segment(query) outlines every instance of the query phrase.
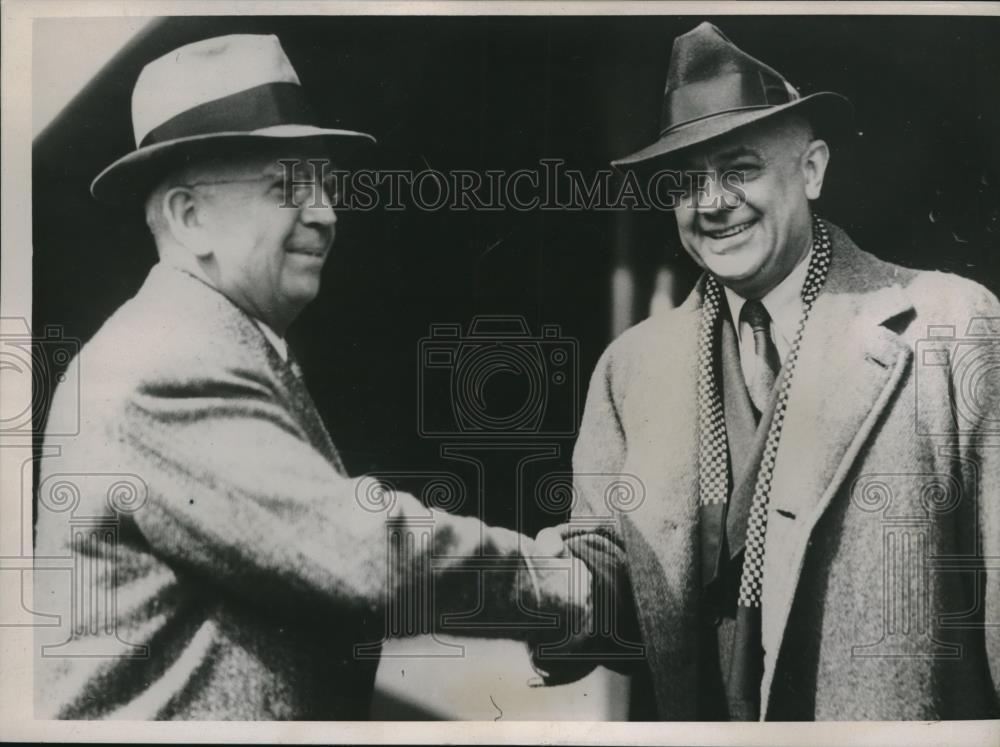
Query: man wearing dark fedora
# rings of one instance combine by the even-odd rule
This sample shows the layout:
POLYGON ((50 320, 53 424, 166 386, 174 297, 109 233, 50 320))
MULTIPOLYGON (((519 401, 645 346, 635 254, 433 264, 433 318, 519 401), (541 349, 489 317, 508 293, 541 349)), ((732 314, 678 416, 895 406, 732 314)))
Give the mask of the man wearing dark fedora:
POLYGON ((573 462, 577 475, 637 476, 646 488, 643 502, 611 515, 594 479, 579 479, 572 519, 557 531, 594 574, 594 618, 607 635, 588 639, 576 662, 539 652, 538 662, 552 684, 582 675, 598 661, 636 673, 632 692, 653 702, 648 718, 687 720, 973 719, 1000 716, 1000 380, 996 366, 1000 303, 983 287, 954 275, 893 266, 859 249, 845 232, 813 212, 837 136, 849 131, 852 111, 846 99, 833 93, 802 96, 780 74, 737 48, 712 24, 704 23, 674 41, 663 106, 661 134, 657 142, 617 162, 621 167, 666 167, 706 181, 675 209, 680 242, 705 272, 684 304, 632 327, 608 347, 593 375, 573 462), (734 172, 740 188, 721 188, 734 172))
MULTIPOLYGON (((37 632, 36 717, 152 719, 367 719, 388 605, 397 599, 417 630, 435 630, 448 613, 478 612, 498 627, 477 634, 525 637, 524 614, 567 612, 569 573, 589 580, 585 566, 564 553, 558 542, 550 550, 510 531, 428 508, 413 496, 380 488, 371 480, 347 475, 284 338, 287 327, 320 290, 321 272, 334 240, 336 217, 313 159, 337 157, 370 135, 318 126, 280 42, 275 36, 235 35, 193 42, 147 64, 134 87, 132 113, 137 148, 104 170, 91 185, 96 198, 144 210, 160 257, 136 295, 110 318, 73 361, 79 380, 79 435, 47 437, 40 478, 36 557, 72 559, 72 580, 59 573, 36 573, 35 606, 61 622, 37 632), (295 165, 294 182, 287 182, 286 164, 295 165), (429 600, 416 591, 432 588, 429 600)), ((68 384, 54 394, 53 413, 78 405, 68 384)))

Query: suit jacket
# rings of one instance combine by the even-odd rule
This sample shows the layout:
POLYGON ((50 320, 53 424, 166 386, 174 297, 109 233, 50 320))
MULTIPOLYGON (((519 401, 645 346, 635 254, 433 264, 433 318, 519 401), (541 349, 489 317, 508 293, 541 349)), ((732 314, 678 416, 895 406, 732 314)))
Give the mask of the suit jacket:
MULTIPOLYGON (((774 471, 766 537, 762 604, 765 668, 761 690, 762 717, 770 719, 935 719, 997 717, 1000 676, 1000 412, 999 350, 1000 304, 982 286, 952 275, 911 270, 885 263, 858 249, 844 232, 832 226, 833 258, 826 285, 814 305, 803 340, 774 471)), ((697 343, 702 301, 701 283, 681 307, 635 325, 609 346, 594 371, 574 458, 578 500, 564 534, 596 573, 595 601, 616 609, 597 613, 598 620, 615 616, 618 644, 643 643, 658 719, 697 720, 703 615, 698 523, 697 343), (634 496, 628 503, 609 501, 609 481, 630 482, 634 496)), ((548 664, 554 681, 580 675, 592 661, 563 673, 556 662, 548 664)), ((605 657, 610 665, 627 666, 629 654, 605 657)))
POLYGON ((557 571, 527 573, 517 533, 427 508, 411 495, 381 490, 371 478, 349 479, 303 383, 280 358, 253 320, 218 292, 186 272, 158 264, 135 297, 121 307, 83 349, 55 394, 55 414, 79 407, 80 433, 68 438, 46 437, 38 494, 36 565, 52 569, 36 573, 35 602, 39 612, 53 614, 54 628, 39 628, 35 716, 68 718, 367 719, 381 640, 388 633, 424 632, 442 627, 447 614, 480 610, 479 635, 518 635, 502 628, 524 609, 546 609, 545 591, 560 583, 557 571), (451 572, 496 564, 491 573, 451 572))

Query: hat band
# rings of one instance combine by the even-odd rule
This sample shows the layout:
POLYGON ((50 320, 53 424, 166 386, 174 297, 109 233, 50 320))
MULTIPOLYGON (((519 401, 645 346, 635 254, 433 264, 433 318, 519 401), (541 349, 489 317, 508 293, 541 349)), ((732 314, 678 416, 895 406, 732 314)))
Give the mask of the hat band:
POLYGON ((286 82, 273 82, 249 88, 227 96, 204 103, 181 112, 149 131, 138 145, 142 147, 187 137, 225 132, 249 132, 267 127, 289 124, 316 125, 317 121, 315 115, 305 98, 302 87, 298 84, 286 82))
POLYGON ((669 130, 692 121, 737 109, 785 104, 797 97, 793 97, 782 78, 766 74, 763 70, 750 73, 737 73, 719 76, 708 80, 687 84, 665 93, 661 118, 661 136, 669 130))

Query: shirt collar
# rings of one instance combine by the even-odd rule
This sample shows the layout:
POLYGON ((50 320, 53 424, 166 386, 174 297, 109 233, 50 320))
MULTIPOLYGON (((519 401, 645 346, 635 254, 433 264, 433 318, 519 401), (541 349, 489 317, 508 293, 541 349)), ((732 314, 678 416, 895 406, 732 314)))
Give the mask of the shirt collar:
MULTIPOLYGON (((813 251, 812 247, 793 269, 779 284, 763 297, 761 301, 771 318, 774 331, 783 338, 784 342, 790 344, 794 337, 802 311, 801 291, 804 285, 813 251)), ((742 336, 740 321, 740 311, 747 300, 723 285, 734 327, 741 338, 742 336)))
POLYGON ((269 342, 284 362, 288 360, 288 351, 286 341, 281 337, 271 328, 266 324, 260 320, 254 319, 255 322, 269 342))

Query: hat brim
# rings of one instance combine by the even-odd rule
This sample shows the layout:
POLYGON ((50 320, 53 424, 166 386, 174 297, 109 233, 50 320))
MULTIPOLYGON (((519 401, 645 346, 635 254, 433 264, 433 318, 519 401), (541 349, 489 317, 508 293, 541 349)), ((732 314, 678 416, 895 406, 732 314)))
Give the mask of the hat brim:
POLYGON ((376 139, 370 134, 349 130, 322 128, 309 125, 278 125, 249 132, 225 132, 185 137, 140 148, 120 158, 104 169, 93 181, 90 188, 92 195, 101 202, 120 205, 134 204, 145 199, 155 184, 171 170, 212 156, 237 155, 265 145, 272 146, 277 143, 299 141, 319 141, 332 157, 345 158, 362 146, 376 144, 376 139))
POLYGON ((762 121, 782 113, 798 109, 810 121, 819 137, 836 137, 850 134, 855 111, 847 97, 831 92, 819 92, 782 105, 731 110, 680 125, 664 133, 655 143, 629 155, 611 162, 615 167, 630 168, 669 156, 676 156, 693 146, 701 144, 736 130, 762 121))

